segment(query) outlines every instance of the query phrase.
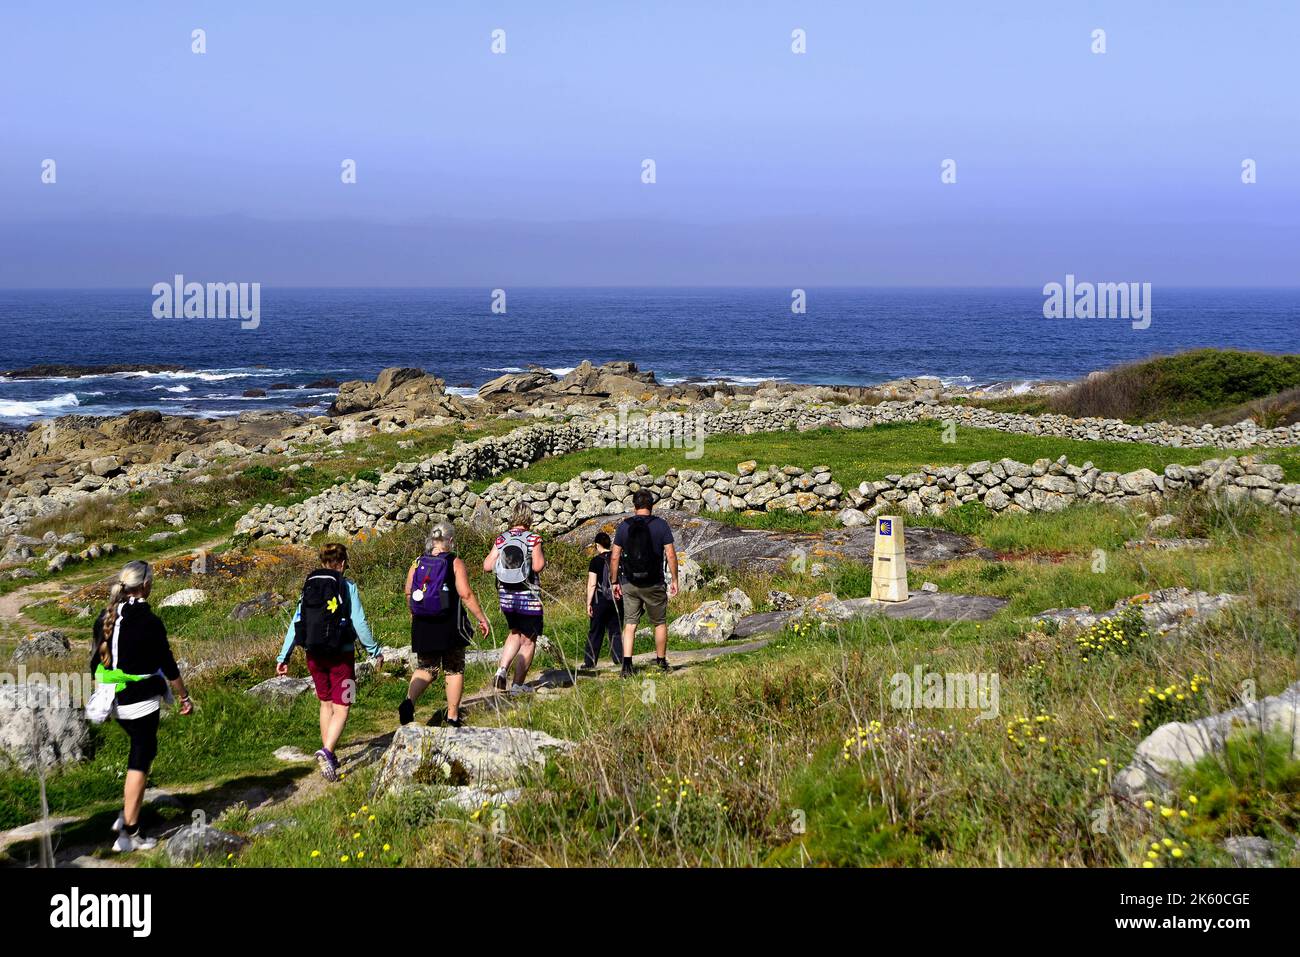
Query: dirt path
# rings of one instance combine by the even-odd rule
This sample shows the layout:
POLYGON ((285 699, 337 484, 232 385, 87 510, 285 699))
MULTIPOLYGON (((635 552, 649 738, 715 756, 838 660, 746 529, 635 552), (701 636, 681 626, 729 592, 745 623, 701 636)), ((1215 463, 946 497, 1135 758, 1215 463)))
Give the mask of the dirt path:
MULTIPOLYGON (((317 773, 313 756, 300 751, 297 756, 288 756, 280 770, 244 778, 217 780, 162 789, 151 789, 146 795, 146 804, 178 806, 186 815, 201 808, 210 822, 226 808, 242 800, 256 813, 278 808, 291 808, 323 797, 330 785, 317 773)), ((97 867, 130 866, 129 859, 114 856, 110 848, 112 811, 93 814, 53 817, 49 823, 58 867, 97 867)), ((528 684, 533 693, 501 694, 488 686, 464 698, 461 711, 467 715, 494 715, 503 723, 508 723, 513 710, 523 702, 551 700, 554 696, 571 692, 578 681, 618 680, 616 667, 607 661, 597 667, 595 676, 577 675, 563 669, 547 669, 528 684)), ((391 729, 377 734, 364 733, 338 749, 344 775, 356 772, 380 760, 395 732, 391 729)), ((770 638, 745 642, 732 642, 669 654, 673 673, 721 657, 758 651, 770 643, 770 638)), ((0 850, 7 850, 20 860, 37 857, 41 824, 32 823, 0 833, 0 850)), ((652 667, 653 652, 635 656, 638 680, 660 674, 652 667)), ((182 816, 176 826, 189 822, 182 816)))
MULTIPOLYGON (((43 630, 47 627, 27 616, 23 610, 35 602, 50 598, 61 598, 83 587, 111 579, 112 573, 104 574, 102 569, 90 572, 74 571, 56 579, 37 582, 22 586, 0 597, 0 638, 14 638, 26 633, 43 630)), ((196 544, 168 549, 143 557, 148 561, 155 562, 188 554, 201 550, 211 551, 227 543, 227 537, 196 544)), ((123 555, 123 561, 130 560, 123 555)))

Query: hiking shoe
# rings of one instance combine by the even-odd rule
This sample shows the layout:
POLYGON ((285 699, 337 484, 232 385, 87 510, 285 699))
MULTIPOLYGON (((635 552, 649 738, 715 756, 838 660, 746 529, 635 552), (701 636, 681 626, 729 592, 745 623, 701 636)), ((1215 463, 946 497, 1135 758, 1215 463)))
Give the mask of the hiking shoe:
POLYGON ((667 673, 671 671, 669 664, 665 656, 664 658, 656 658, 656 667, 662 672, 667 673))
POLYGON ((123 831, 124 827, 124 819, 122 814, 119 814, 112 825, 112 831, 115 833, 119 833, 123 831))
POLYGON ((510 694, 514 695, 535 693, 535 689, 525 684, 519 683, 514 683, 510 689, 510 694))
POLYGON ((627 678, 634 676, 635 670, 631 662, 625 659, 620 672, 620 677, 627 678))
POLYGON ((126 833, 124 829, 118 835, 113 845, 113 850, 119 853, 128 853, 140 850, 151 850, 157 846, 157 840, 147 837, 139 831, 133 835, 126 833))
POLYGON ((319 769, 323 777, 328 781, 332 783, 338 781, 338 762, 323 748, 315 753, 319 769))
POLYGON ((464 722, 462 718, 452 718, 448 717, 446 723, 451 726, 456 728, 462 727, 464 722))
POLYGON ((403 700, 398 708, 399 721, 402 726, 407 725, 414 719, 415 705, 412 699, 408 698, 403 700))
POLYGON ((495 675, 493 686, 495 691, 507 691, 507 678, 503 675, 495 675))

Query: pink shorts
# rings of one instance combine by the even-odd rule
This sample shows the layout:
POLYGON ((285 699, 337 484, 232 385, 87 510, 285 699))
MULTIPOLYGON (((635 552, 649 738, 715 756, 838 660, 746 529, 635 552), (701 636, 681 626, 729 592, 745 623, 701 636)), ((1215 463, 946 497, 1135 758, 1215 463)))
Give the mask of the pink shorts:
POLYGON ((319 700, 349 706, 354 703, 356 695, 355 664, 354 652, 347 651, 336 655, 314 655, 309 653, 306 657, 307 665, 315 686, 316 694, 319 700))

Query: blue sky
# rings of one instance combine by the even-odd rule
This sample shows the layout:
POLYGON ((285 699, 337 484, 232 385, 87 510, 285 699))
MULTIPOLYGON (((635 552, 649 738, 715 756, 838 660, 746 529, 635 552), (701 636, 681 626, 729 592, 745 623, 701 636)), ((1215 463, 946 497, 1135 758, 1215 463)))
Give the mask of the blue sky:
POLYGON ((166 271, 169 254, 192 270, 239 269, 293 284, 472 284, 488 277, 557 284, 749 283, 785 263, 819 283, 1011 285, 1092 268, 1129 278, 1193 284, 1295 285, 1300 247, 1300 5, 1292 2, 1041 2, 610 3, 584 2, 193 3, 163 2, 41 4, 7 0, 0 15, 0 254, 0 285, 128 285, 166 271), (365 248, 322 254, 312 236, 367 236, 365 248), (432 263, 399 255, 414 231, 430 244, 432 263), (1240 184, 1242 159, 1257 160, 1259 183, 1240 184), (358 183, 340 184, 341 160, 357 160, 358 183), (791 54, 791 29, 807 30, 808 53, 791 54), (58 161, 57 185, 40 183, 40 162, 58 161), (939 164, 956 159, 957 184, 940 184, 939 164), (658 183, 640 183, 642 159, 656 160, 658 183), (207 54, 190 52, 190 31, 207 31, 207 54), (1107 53, 1090 53, 1090 32, 1106 29, 1107 53), (490 53, 490 32, 506 30, 507 54, 490 53), (524 234, 537 242, 505 254, 503 240, 524 234), (627 261, 610 262, 610 248, 627 245, 627 261), (239 240, 256 258, 223 248, 239 240))

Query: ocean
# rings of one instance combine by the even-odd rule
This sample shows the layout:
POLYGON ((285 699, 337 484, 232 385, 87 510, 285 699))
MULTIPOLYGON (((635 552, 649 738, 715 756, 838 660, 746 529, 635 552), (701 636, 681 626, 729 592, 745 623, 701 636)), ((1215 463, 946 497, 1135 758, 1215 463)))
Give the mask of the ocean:
POLYGON ((417 366, 437 374, 462 395, 499 374, 535 363, 562 375, 583 360, 631 359, 666 383, 723 379, 743 385, 770 379, 822 384, 872 384, 903 376, 930 375, 961 385, 1072 378, 1131 359, 1207 346, 1286 352, 1300 351, 1300 289, 1160 289, 1152 293, 1153 318, 1146 330, 1120 319, 1044 319, 1041 289, 807 289, 807 313, 793 314, 790 289, 596 289, 507 288, 504 314, 493 314, 490 289, 262 289, 258 328, 241 330, 239 319, 155 319, 151 290, 0 291, 0 370, 50 363, 89 365, 117 363, 179 365, 187 371, 0 380, 0 423, 22 426, 42 417, 71 413, 116 414, 139 408, 210 417, 231 416, 250 409, 325 409, 336 390, 311 383, 372 377, 385 366, 417 366))

